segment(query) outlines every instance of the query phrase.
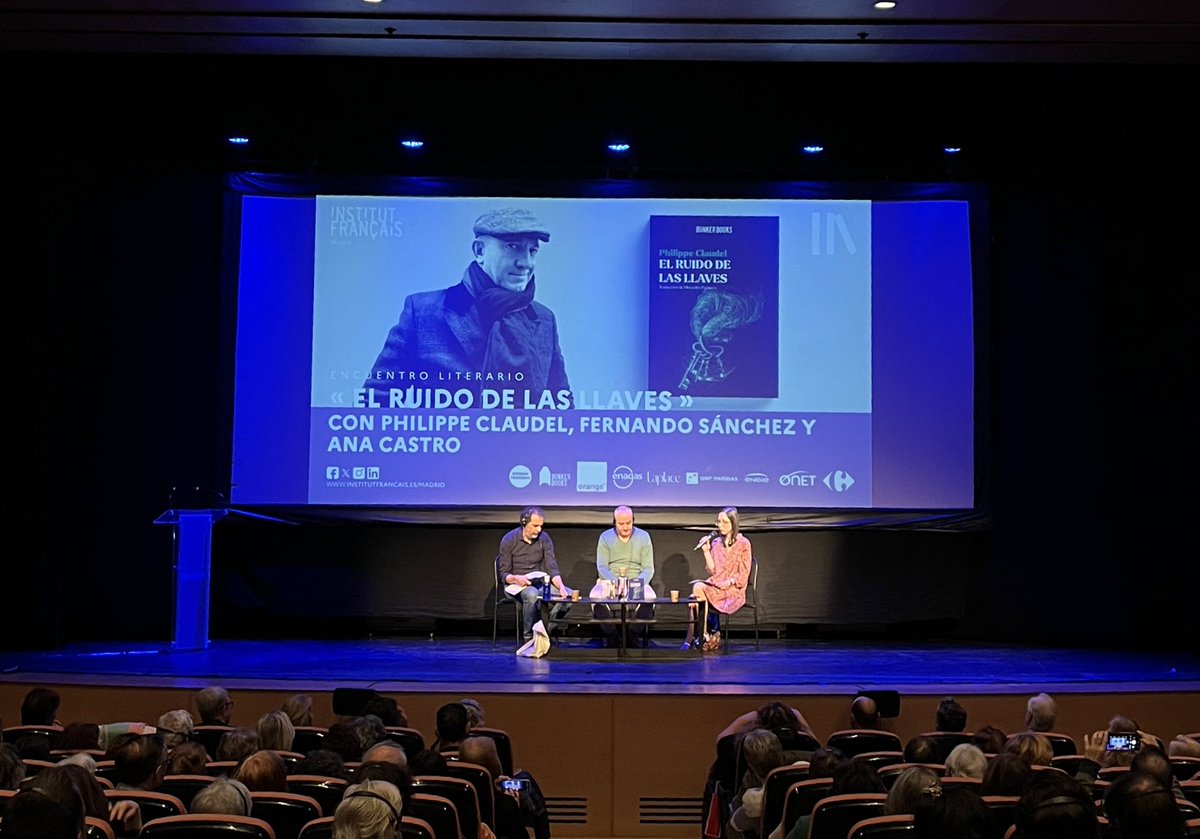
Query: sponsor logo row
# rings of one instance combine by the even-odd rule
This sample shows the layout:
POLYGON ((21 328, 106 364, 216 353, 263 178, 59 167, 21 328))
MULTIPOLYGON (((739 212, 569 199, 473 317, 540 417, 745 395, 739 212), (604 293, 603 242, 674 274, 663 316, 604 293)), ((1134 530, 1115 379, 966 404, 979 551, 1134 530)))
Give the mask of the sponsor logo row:
MULTIPOLYGON (((761 485, 776 482, 783 487, 812 488, 822 485, 829 491, 840 493, 849 490, 855 483, 854 478, 845 470, 833 470, 823 476, 804 470, 797 470, 775 476, 762 472, 751 472, 739 475, 717 475, 688 471, 677 473, 665 471, 641 471, 627 465, 618 465, 610 470, 607 461, 577 461, 574 478, 575 492, 604 492, 629 489, 636 483, 655 485, 697 485, 711 483, 738 483, 761 485)), ((572 474, 566 472, 555 472, 543 465, 537 473, 537 486, 571 487, 572 474)), ((510 469, 509 480, 515 488, 523 488, 533 484, 535 476, 533 470, 524 464, 517 464, 510 469)))
MULTIPOLYGON (((573 478, 576 492, 604 492, 629 489, 636 483, 655 485, 697 485, 711 483, 742 483, 752 485, 764 485, 775 481, 782 487, 813 488, 820 484, 830 491, 841 493, 851 488, 855 482, 854 478, 845 470, 834 470, 821 477, 805 470, 797 470, 775 476, 762 472, 751 472, 740 475, 715 475, 689 471, 681 473, 663 471, 640 471, 626 465, 619 465, 610 470, 606 461, 577 461, 575 474, 553 471, 547 466, 543 466, 537 471, 536 482, 537 487, 570 487, 573 478)), ((342 467, 330 465, 325 468, 325 480, 381 480, 380 466, 364 466, 342 467)), ((526 465, 518 464, 509 470, 509 482, 516 488, 524 488, 534 483, 535 473, 526 465)))

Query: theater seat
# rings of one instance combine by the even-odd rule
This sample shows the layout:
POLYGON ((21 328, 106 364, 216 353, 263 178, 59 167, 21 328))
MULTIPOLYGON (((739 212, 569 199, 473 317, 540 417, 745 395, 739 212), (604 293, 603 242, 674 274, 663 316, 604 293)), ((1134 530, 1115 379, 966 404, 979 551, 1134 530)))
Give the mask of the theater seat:
POLYGON ((848 839, 906 839, 915 833, 914 815, 889 815, 869 818, 861 821, 852 826, 848 835, 848 839))
POLYGON ((207 814, 187 814, 156 819, 144 824, 137 839, 276 839, 273 829, 265 821, 251 817, 207 814))

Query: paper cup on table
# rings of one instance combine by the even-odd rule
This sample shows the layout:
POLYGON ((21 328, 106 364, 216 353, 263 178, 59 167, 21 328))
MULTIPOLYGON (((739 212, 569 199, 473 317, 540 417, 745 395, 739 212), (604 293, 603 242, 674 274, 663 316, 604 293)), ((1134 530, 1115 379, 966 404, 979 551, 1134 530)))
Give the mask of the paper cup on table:
POLYGON ((571 592, 571 601, 579 601, 581 596, 580 591, 576 589, 571 592))
POLYGON ((678 602, 679 598, 679 590, 671 590, 669 593, 671 602, 678 602))

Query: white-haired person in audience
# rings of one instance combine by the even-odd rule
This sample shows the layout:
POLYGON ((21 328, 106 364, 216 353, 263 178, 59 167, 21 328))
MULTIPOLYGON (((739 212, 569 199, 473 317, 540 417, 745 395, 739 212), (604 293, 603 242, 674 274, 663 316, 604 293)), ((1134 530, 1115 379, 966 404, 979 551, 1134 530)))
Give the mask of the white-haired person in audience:
POLYGON ((295 727, 289 716, 282 709, 264 714, 257 723, 257 731, 260 749, 283 751, 291 751, 295 735, 295 727))
POLYGON ((217 686, 209 686, 197 692, 195 699, 201 725, 231 725, 233 702, 224 688, 217 686))
POLYGON ((982 780, 987 766, 987 759, 984 753, 977 746, 967 743, 962 743, 952 749, 945 762, 947 776, 970 778, 982 780))
POLYGON ((295 726, 303 726, 308 727, 313 725, 313 701, 310 695, 298 694, 290 697, 284 702, 281 709, 289 718, 295 726))
POLYGON ((1024 721, 1028 731, 1039 732, 1054 732, 1057 721, 1058 711, 1056 701, 1049 695, 1043 692, 1028 698, 1024 721))
POLYGON ((400 832, 402 805, 401 794, 395 785, 384 781, 367 780, 348 787, 334 814, 333 839, 394 839, 400 832))
POLYGON ((391 763, 407 769, 408 765, 407 755, 400 744, 390 740, 377 743, 364 752, 362 758, 363 763, 373 762, 378 763, 391 763))
POLYGON ((165 713, 158 719, 156 726, 157 732, 163 735, 164 743, 168 750, 172 750, 181 744, 190 740, 193 733, 194 723, 192 716, 187 710, 177 709, 165 713))
POLYGON ((1200 758, 1200 741, 1186 735, 1180 734, 1175 737, 1171 742, 1167 744, 1167 753, 1169 757, 1185 757, 1200 758))
POLYGON ((198 791, 197 791, 188 807, 189 813, 243 816, 251 816, 252 801, 249 789, 240 781, 224 776, 219 776, 198 791))

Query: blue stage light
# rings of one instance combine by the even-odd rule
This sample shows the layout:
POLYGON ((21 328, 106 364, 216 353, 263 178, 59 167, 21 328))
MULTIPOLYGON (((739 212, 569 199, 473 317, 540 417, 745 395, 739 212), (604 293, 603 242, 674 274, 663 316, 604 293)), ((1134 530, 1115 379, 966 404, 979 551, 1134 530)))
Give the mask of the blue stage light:
POLYGON ((250 142, 250 138, 243 136, 231 136, 227 138, 227 142, 232 145, 248 145, 250 142))
POLYGON ((812 144, 801 147, 803 151, 808 154, 819 154, 825 151, 824 146, 812 144))
POLYGON ((957 154, 961 152, 961 147, 953 146, 947 146, 942 150, 947 154, 957 154))
POLYGON ((614 153, 624 153, 629 151, 631 147, 630 144, 621 142, 616 142, 608 144, 607 148, 614 153))
POLYGON ((417 139, 406 139, 400 141, 400 145, 409 149, 419 149, 424 147, 424 141, 417 139))

